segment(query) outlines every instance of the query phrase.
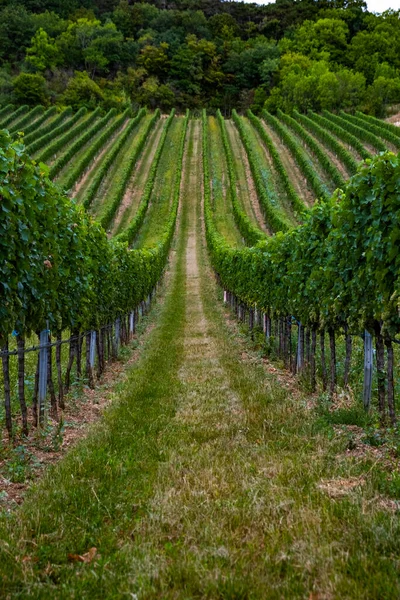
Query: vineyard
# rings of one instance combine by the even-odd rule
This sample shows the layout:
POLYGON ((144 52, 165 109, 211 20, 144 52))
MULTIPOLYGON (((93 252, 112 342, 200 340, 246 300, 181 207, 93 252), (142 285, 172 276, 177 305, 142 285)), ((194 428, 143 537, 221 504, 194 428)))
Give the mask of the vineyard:
MULTIPOLYGON (((275 580, 276 598, 394 598, 400 591, 397 575, 398 522, 384 522, 378 509, 370 515, 371 523, 380 523, 385 536, 368 555, 354 546, 360 538, 366 545, 369 534, 363 507, 358 513, 350 502, 332 506, 312 495, 307 510, 318 512, 325 538, 319 546, 320 527, 300 509, 299 498, 285 498, 287 481, 297 476, 306 490, 304 467, 314 458, 312 478, 326 477, 328 461, 318 436, 299 402, 284 408, 286 390, 262 377, 232 356, 224 323, 232 321, 271 362, 282 366, 282 376, 333 408, 338 397, 348 399, 347 417, 395 431, 399 360, 399 176, 400 128, 360 113, 256 114, 208 115, 124 111, 31 109, 9 105, 0 110, 2 211, 0 239, 3 299, 0 308, 2 417, 9 440, 15 443, 60 420, 76 386, 97 387, 108 368, 135 339, 137 326, 155 310, 162 310, 158 326, 149 335, 143 362, 128 382, 127 399, 107 413, 107 430, 93 435, 56 469, 33 496, 18 525, 24 543, 19 547, 6 523, 0 524, 13 551, 2 551, 2 591, 30 598, 60 593, 59 597, 155 597, 262 598, 268 576, 275 580), (234 532, 241 508, 226 514, 218 499, 239 485, 239 467, 251 481, 253 465, 263 461, 258 449, 271 443, 269 461, 282 461, 279 488, 281 506, 293 505, 293 518, 312 540, 315 564, 307 570, 297 570, 297 552, 278 558, 278 530, 273 532, 269 568, 249 570, 261 540, 255 538, 236 556, 234 532), (207 558, 190 551, 190 540, 204 536, 194 514, 204 492, 204 519, 212 521, 206 543, 222 535, 216 522, 230 521, 227 549, 207 558), (100 565, 76 580, 73 595, 67 590, 75 559, 102 542, 100 565), (232 442, 232 454, 203 485, 212 487, 211 478, 220 481, 209 498, 197 480, 190 483, 192 469, 205 474, 215 454, 232 442), (223 576, 198 576, 209 560, 217 570, 232 569, 240 557, 236 583, 223 576), (130 532, 124 507, 130 504, 144 528, 130 532), (317 564, 326 562, 329 543, 341 548, 322 574, 317 564), (155 482, 164 447, 171 453, 170 465, 155 482), (350 576, 343 553, 352 547, 354 563, 350 576), (277 590, 285 561, 287 587, 277 590), (162 308, 150 308, 155 297, 163 297, 162 308), (158 485, 159 499, 145 495, 158 485), (29 544, 45 544, 36 555, 29 544), (136 574, 132 581, 120 578, 133 570, 136 574), (141 553, 141 544, 151 549, 147 558, 141 553), (179 439, 175 456, 171 448, 174 437, 179 439), (282 418, 294 445, 283 433, 282 418), (181 480, 186 503, 178 495, 181 480), (101 480, 106 470, 111 477, 107 484, 101 480), (118 516, 122 528, 111 529, 118 516), (42 540, 57 534, 57 542, 42 540), (194 461, 185 472, 185 459, 194 461), (60 501, 72 510, 59 510, 60 501), (188 510, 178 518, 184 504, 188 510)), ((248 514, 245 538, 261 517, 258 503, 240 491, 248 514)), ((337 478, 367 479, 360 465, 335 467, 337 478)), ((384 485, 376 480, 368 489, 371 496, 384 485)), ((262 506, 270 517, 275 508, 262 506)))

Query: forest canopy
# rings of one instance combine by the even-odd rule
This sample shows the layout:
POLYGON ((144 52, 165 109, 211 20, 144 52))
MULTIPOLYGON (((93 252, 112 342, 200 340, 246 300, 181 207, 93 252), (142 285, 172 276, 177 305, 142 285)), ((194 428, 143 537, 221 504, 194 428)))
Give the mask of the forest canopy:
POLYGON ((0 101, 21 104, 64 105, 123 109, 132 104, 167 111, 173 107, 219 109, 228 114, 233 109, 259 111, 264 107, 273 112, 280 108, 285 111, 358 109, 382 117, 389 106, 400 102, 400 11, 388 11, 380 15, 369 13, 364 0, 278 0, 274 4, 262 5, 216 0, 157 0, 153 3, 123 0, 0 0, 0 101))

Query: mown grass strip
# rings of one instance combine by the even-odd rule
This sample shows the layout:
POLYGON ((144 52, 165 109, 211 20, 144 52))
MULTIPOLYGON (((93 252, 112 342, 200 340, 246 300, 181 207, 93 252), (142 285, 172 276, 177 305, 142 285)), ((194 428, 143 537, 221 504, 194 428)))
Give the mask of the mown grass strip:
MULTIPOLYGON (((100 222, 104 228, 108 228, 110 225, 116 213, 124 195, 127 185, 137 161, 142 151, 151 130, 154 126, 159 117, 159 112, 155 112, 152 118, 140 135, 134 150, 123 169, 119 170, 117 174, 116 181, 113 179, 112 192, 107 198, 100 216, 99 217, 100 222)), ((173 117, 174 112, 173 110, 172 116, 173 117)))
POLYGON ((326 110, 323 110, 322 113, 324 117, 348 131, 353 135, 362 140, 368 144, 372 146, 378 151, 386 151, 387 149, 386 145, 375 135, 369 131, 352 123, 346 118, 333 114, 326 110))
POLYGON ((299 143, 295 139, 287 127, 282 124, 276 117, 264 110, 262 114, 263 119, 272 127, 282 140, 288 147, 295 159, 300 169, 312 188, 317 197, 327 199, 331 195, 327 187, 319 175, 315 170, 315 166, 299 143))
POLYGON ((341 174, 335 165, 331 161, 329 157, 321 148, 318 142, 294 119, 291 116, 284 113, 280 110, 278 110, 278 116, 287 126, 298 135, 301 140, 311 151, 317 161, 318 161, 328 178, 330 178, 335 185, 340 188, 344 188, 345 182, 341 174))
POLYGON ((323 128, 331 132, 344 143, 346 143, 355 150, 363 159, 372 158, 372 154, 366 149, 359 139, 342 126, 316 113, 309 111, 308 115, 311 120, 319 125, 323 128))
POLYGON ((268 151, 272 159, 275 169, 279 176, 291 204, 296 217, 301 217, 302 213, 308 209, 296 192, 292 184, 277 150, 272 140, 263 126, 259 118, 254 115, 250 109, 247 113, 249 120, 260 136, 268 151))
POLYGON ((220 126, 222 139, 228 170, 228 174, 230 185, 230 191, 232 202, 233 212, 238 229, 248 245, 255 245, 267 236, 257 225, 256 226, 243 209, 238 199, 237 190, 237 173, 230 143, 229 142, 225 122, 219 109, 216 115, 220 126))
POLYGON ((51 178, 55 178, 61 170, 79 151, 83 147, 96 136, 97 133, 107 126, 116 114, 116 109, 113 108, 102 118, 96 122, 90 127, 88 129, 84 129, 82 135, 80 135, 52 165, 49 174, 51 178))
POLYGON ((59 114, 59 115, 48 123, 43 125, 36 132, 36 130, 25 135, 24 142, 26 145, 28 150, 31 154, 62 133, 69 127, 86 113, 86 109, 81 109, 76 113, 77 114, 67 121, 65 120, 71 116, 73 112, 71 107, 68 107, 59 114))
POLYGON ((342 144, 341 144, 325 129, 308 117, 294 110, 294 116, 296 120, 300 122, 320 140, 324 144, 331 150, 332 150, 345 166, 351 176, 357 171, 358 163, 342 144))

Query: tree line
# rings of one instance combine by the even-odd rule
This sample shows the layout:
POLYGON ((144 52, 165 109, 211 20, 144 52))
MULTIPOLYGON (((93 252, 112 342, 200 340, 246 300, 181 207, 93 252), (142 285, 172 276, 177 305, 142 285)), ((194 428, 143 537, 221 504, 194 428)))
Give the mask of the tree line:
POLYGON ((106 110, 114 108, 123 110, 132 104, 165 111, 175 108, 222 110, 227 115, 233 109, 259 111, 265 107, 269 112, 300 110, 360 110, 382 117, 388 107, 400 101, 400 11, 387 11, 381 15, 369 13, 364 0, 279 0, 266 6, 219 0, 158 0, 151 2, 133 2, 129 0, 68 0, 64 2, 57 0, 5 0, 0 5, 0 103, 34 104, 95 108, 100 105, 106 110))

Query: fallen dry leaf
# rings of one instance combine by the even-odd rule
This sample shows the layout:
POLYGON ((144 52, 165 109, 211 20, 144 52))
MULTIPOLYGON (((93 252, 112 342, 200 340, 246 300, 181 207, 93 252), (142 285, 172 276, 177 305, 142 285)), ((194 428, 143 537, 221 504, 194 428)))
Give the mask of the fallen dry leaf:
POLYGON ((95 547, 91 547, 88 552, 82 555, 74 554, 68 554, 68 559, 72 562, 76 562, 91 563, 96 556, 97 554, 97 548, 95 547))

